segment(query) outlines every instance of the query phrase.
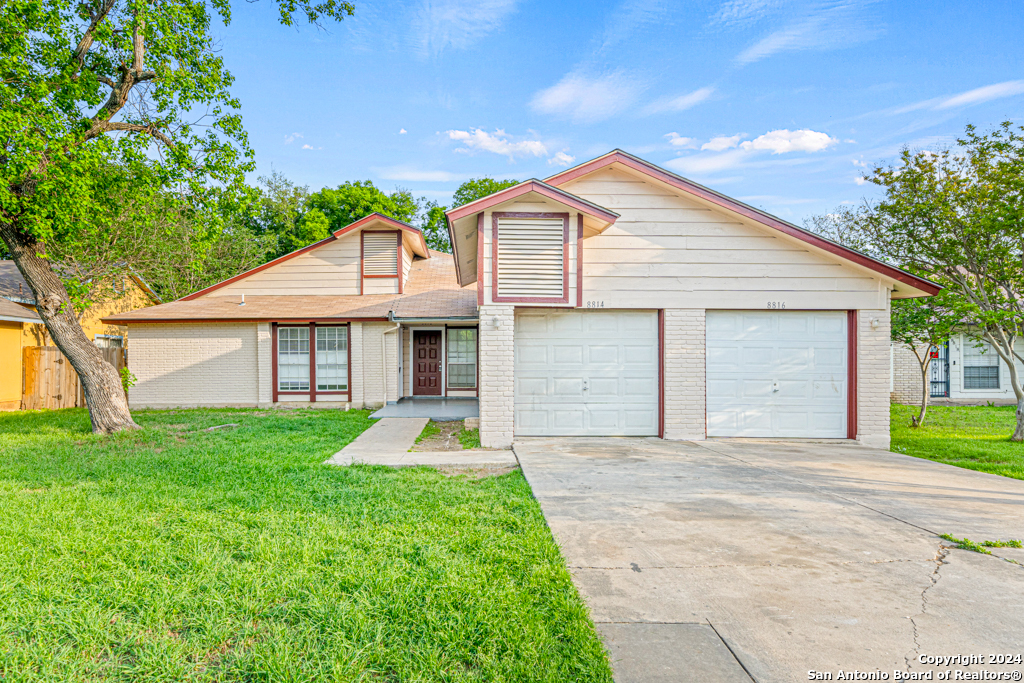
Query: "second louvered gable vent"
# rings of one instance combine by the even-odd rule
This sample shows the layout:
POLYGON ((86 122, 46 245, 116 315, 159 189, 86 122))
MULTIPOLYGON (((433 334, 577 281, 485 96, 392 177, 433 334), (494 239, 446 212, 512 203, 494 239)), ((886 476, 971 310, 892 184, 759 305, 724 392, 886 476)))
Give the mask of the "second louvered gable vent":
POLYGON ((363 233, 363 275, 395 276, 398 274, 398 238, 395 233, 363 233))
POLYGON ((562 218, 498 218, 498 232, 497 297, 560 298, 564 297, 564 228, 562 218))

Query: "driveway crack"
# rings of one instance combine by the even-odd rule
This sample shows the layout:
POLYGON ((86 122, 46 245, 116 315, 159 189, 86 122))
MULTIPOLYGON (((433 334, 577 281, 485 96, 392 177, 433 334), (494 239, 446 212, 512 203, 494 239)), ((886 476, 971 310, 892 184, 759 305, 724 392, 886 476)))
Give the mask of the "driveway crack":
POLYGON ((935 566, 929 577, 930 581, 922 590, 920 595, 921 601, 921 612, 917 615, 909 617, 911 623, 914 646, 912 653, 908 653, 904 658, 909 672, 911 668, 911 661, 920 654, 919 632, 916 617, 926 614, 928 610, 928 593, 939 581, 941 568, 946 564, 946 559, 951 548, 940 543, 933 559, 935 566))

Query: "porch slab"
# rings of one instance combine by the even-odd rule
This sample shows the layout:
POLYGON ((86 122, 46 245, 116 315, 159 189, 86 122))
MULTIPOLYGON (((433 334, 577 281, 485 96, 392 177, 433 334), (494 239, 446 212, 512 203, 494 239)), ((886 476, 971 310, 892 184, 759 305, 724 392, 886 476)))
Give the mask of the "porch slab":
POLYGON ((404 397, 396 403, 390 403, 370 415, 371 419, 386 418, 425 418, 437 421, 454 421, 479 417, 479 407, 477 398, 419 397, 404 397))

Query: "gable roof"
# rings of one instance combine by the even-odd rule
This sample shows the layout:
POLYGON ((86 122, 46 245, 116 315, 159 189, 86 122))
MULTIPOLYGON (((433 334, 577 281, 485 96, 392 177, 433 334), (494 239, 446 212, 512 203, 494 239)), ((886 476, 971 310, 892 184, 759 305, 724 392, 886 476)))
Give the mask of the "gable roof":
MULTIPOLYGON (((0 260, 0 296, 12 301, 35 305, 35 299, 31 289, 13 260, 0 260)), ((127 275, 150 299, 154 303, 160 303, 162 300, 142 278, 127 268, 127 275)))
POLYGON ((37 313, 28 308, 24 307, 5 298, 0 297, 0 321, 18 322, 27 323, 43 323, 37 313))
POLYGON ((181 298, 180 300, 185 301, 196 299, 225 286, 239 281, 264 270, 316 249, 337 239, 344 234, 363 228, 375 223, 382 223, 390 227, 396 228, 411 234, 418 239, 419 252, 415 252, 424 258, 430 258, 430 251, 423 236, 422 231, 408 224, 380 213, 374 212, 334 232, 326 238, 274 259, 238 275, 215 284, 181 298))
POLYGON ((402 294, 353 295, 343 296, 309 295, 247 295, 244 306, 240 306, 240 297, 224 296, 201 298, 185 298, 169 303, 104 317, 103 322, 108 324, 145 323, 178 323, 187 321, 232 322, 256 322, 261 321, 294 322, 361 320, 385 320, 389 318, 476 318, 476 288, 462 288, 456 283, 453 256, 432 250, 429 258, 415 260, 411 266, 408 279, 402 294))
POLYGON ((905 283, 930 295, 936 294, 943 289, 940 285, 857 251, 839 244, 798 226, 682 177, 616 148, 610 153, 561 172, 546 179, 545 183, 556 187, 606 167, 617 164, 660 181, 682 191, 745 217, 749 219, 899 282, 905 283))

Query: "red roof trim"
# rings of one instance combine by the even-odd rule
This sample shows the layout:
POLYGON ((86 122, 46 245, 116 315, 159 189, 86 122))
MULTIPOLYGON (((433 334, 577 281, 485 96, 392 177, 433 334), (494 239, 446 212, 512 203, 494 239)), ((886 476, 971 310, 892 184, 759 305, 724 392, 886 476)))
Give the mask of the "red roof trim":
POLYGON ((321 318, 311 317, 289 318, 270 317, 256 318, 177 318, 121 320, 106 318, 100 320, 105 324, 120 325, 143 324, 202 323, 232 323, 249 322, 253 323, 268 322, 291 324, 307 324, 313 322, 325 324, 359 322, 388 322, 388 317, 379 317, 356 318, 321 318))
POLYGON ((564 191, 537 180, 529 180, 515 186, 508 188, 452 210, 446 213, 450 223, 531 192, 535 192, 553 200, 571 207, 576 210, 614 224, 618 214, 564 191))
POLYGON ((616 162, 755 221, 835 255, 933 295, 939 293, 943 287, 856 251, 830 241, 741 202, 732 199, 619 150, 549 177, 545 182, 554 186, 564 184, 616 162))
POLYGON ((341 229, 324 239, 270 261, 250 270, 179 299, 179 301, 189 301, 260 272, 266 269, 315 249, 337 239, 344 234, 360 228, 369 223, 378 220, 389 224, 395 227, 415 234, 419 236, 422 248, 427 255, 426 258, 430 258, 429 250, 421 231, 405 223, 379 213, 373 213, 341 229))

